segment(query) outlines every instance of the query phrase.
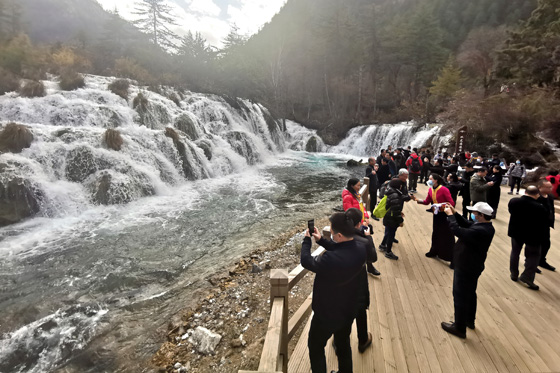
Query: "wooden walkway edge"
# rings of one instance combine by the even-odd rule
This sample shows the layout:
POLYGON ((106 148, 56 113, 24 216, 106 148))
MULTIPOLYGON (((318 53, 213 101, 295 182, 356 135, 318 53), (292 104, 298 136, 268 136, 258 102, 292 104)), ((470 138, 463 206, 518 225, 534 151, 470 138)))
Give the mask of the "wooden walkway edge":
MULTIPOLYGON (((478 287, 478 307, 475 331, 467 329, 467 339, 461 340, 441 330, 440 322, 454 319, 452 290, 453 272, 444 261, 424 257, 430 246, 432 227, 432 217, 425 206, 410 202, 405 205, 405 225, 397 231, 398 244, 393 245, 393 250, 399 257, 398 261, 388 260, 381 254, 375 266, 382 272, 380 277, 369 276, 371 303, 368 313, 369 329, 373 336, 373 345, 362 354, 358 352, 356 330, 354 326, 351 337, 354 373, 390 372, 560 372, 560 231, 551 230, 552 246, 548 255, 548 262, 559 268, 555 273, 543 269, 534 281, 541 287, 539 291, 528 290, 522 283, 511 281, 509 275, 510 238, 506 235, 509 216, 507 205, 511 197, 503 187, 497 219, 493 221, 496 232, 478 287)), ((309 319, 289 359, 288 372, 310 372, 307 344, 309 319)), ((338 369, 336 356, 330 340, 326 347, 328 372, 338 369)), ((381 222, 374 222, 374 240, 377 246, 382 241, 383 227, 381 222)), ((427 194, 427 186, 421 185, 417 196, 424 199, 427 194)), ((522 252, 520 267, 521 272, 525 258, 522 252)), ((457 209, 462 209, 460 196, 457 209)))

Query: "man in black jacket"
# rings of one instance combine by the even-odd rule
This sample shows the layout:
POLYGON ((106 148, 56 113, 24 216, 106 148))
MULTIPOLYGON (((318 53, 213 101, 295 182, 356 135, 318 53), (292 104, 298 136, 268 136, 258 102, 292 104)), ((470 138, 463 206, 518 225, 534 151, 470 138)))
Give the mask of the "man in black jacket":
POLYGON ((532 290, 537 290, 540 288, 534 283, 535 275, 540 259, 542 238, 546 235, 546 231, 549 225, 545 208, 536 200, 539 198, 539 189, 535 186, 529 186, 526 190, 526 195, 518 198, 511 199, 508 205, 508 209, 511 215, 508 228, 508 236, 510 236, 512 241, 512 249, 510 257, 510 270, 512 282, 519 280, 525 284, 532 290), (525 247, 525 270, 519 277, 519 256, 524 245, 525 247))
POLYGON ((395 241, 396 230, 404 223, 404 216, 403 209, 404 203, 412 200, 408 193, 406 182, 410 173, 405 169, 400 169, 398 177, 390 181, 386 193, 387 198, 386 203, 386 213, 383 219, 383 224, 385 227, 384 237, 382 242, 379 247, 379 250, 385 252, 385 257, 394 260, 398 260, 398 256, 392 252, 392 246, 395 241))
POLYGON ((555 218, 554 198, 552 194, 552 186, 551 182, 545 179, 540 179, 538 185, 540 196, 537 201, 542 204, 547 213, 548 223, 545 236, 542 237, 541 248, 541 254, 539 264, 540 267, 554 272, 556 268, 547 262, 546 257, 551 245, 550 236, 550 228, 554 228, 555 218))
MULTIPOLYGON (((312 257, 310 232, 306 231, 301 253, 301 265, 316 274, 313 289, 312 309, 314 313, 311 323, 308 339, 308 346, 312 372, 326 373, 326 360, 324 348, 329 338, 334 334, 340 372, 352 372, 352 356, 350 344, 350 334, 353 321, 357 314, 360 291, 363 287, 363 275, 367 276, 364 270, 366 259, 366 248, 353 239, 354 229, 352 220, 344 213, 335 213, 330 217, 331 224, 332 238, 335 243, 332 248, 321 256, 312 257)), ((315 228, 314 236, 316 240, 321 236, 315 228)))
POLYGON ((377 204, 377 193, 379 185, 378 182, 376 162, 375 158, 371 157, 368 160, 368 166, 366 169, 366 174, 365 176, 369 178, 369 184, 370 206, 370 215, 374 220, 378 220, 378 218, 374 217, 372 213, 375 208, 377 204))
POLYGON ((468 221, 458 214, 452 206, 448 204, 444 210, 451 230, 458 239, 454 247, 454 272, 453 291, 455 315, 454 323, 441 322, 442 328, 446 331, 461 338, 466 338, 466 328, 474 329, 477 304, 477 297, 476 292, 478 279, 483 271, 488 250, 495 234, 495 230, 490 221, 493 210, 487 203, 481 202, 467 208, 474 216, 474 223, 468 221))
POLYGON ((474 169, 473 164, 469 162, 465 166, 465 172, 463 176, 459 178, 460 182, 463 183, 463 187, 460 192, 463 200, 462 207, 463 205, 463 217, 468 220, 470 220, 469 215, 467 208, 471 204, 470 185, 470 181, 475 172, 474 169))
POLYGON ((377 172, 378 182, 380 187, 386 180, 390 180, 392 175, 388 164, 388 160, 386 158, 382 158, 380 166, 377 172))

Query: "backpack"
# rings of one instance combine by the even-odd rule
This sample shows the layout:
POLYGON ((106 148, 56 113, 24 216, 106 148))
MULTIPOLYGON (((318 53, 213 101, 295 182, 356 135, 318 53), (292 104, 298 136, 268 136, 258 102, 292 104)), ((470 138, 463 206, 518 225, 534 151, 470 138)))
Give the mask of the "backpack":
POLYGON ((373 212, 373 216, 377 217, 378 218, 383 218, 385 215, 387 211, 386 208, 387 196, 384 196, 379 203, 378 203, 373 212))
POLYGON ((390 180, 387 180, 380 186, 379 191, 379 198, 383 198, 385 196, 390 180))
POLYGON ((410 165, 410 170, 415 173, 419 173, 421 170, 420 162, 419 161, 417 156, 416 158, 412 158, 411 167, 410 165))

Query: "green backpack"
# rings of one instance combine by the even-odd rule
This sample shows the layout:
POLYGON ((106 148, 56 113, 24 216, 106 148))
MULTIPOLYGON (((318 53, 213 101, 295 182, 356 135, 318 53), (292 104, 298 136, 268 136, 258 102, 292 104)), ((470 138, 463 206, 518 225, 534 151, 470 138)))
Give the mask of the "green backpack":
POLYGON ((386 208, 387 196, 385 195, 377 205, 374 210, 372 215, 378 218, 382 218, 386 215, 387 211, 386 208))

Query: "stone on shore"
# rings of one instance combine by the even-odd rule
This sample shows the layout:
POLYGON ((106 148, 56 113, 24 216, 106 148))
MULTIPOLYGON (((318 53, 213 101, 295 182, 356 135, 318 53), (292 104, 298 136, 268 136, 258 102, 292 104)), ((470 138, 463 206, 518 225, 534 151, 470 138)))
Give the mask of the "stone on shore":
POLYGON ((207 329, 203 327, 199 326, 191 332, 188 338, 188 342, 192 344, 196 349, 200 353, 207 355, 214 354, 216 348, 222 338, 222 336, 207 329))

